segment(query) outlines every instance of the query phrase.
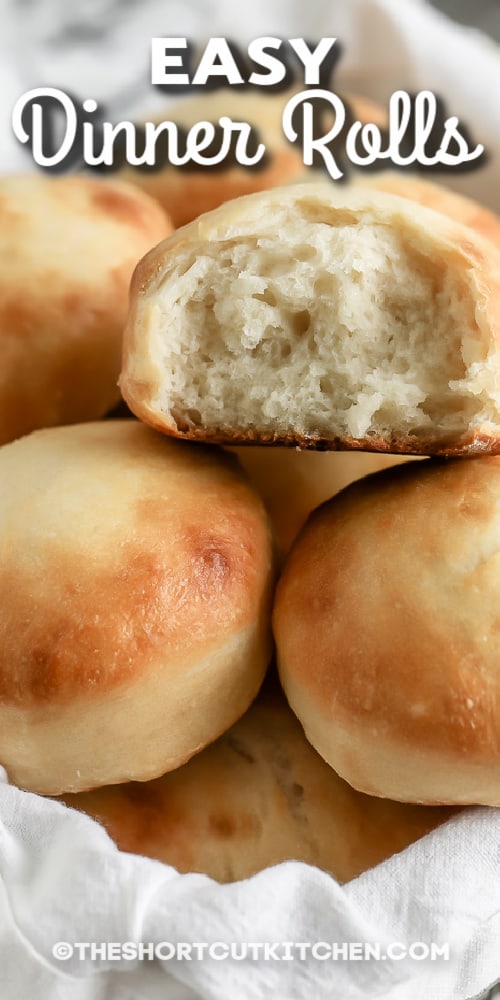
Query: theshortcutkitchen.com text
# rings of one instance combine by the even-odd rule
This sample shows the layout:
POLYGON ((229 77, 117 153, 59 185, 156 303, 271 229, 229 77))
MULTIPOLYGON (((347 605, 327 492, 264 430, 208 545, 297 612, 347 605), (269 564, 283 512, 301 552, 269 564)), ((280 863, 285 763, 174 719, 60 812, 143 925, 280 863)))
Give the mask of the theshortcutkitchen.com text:
MULTIPOLYGON (((244 49, 222 37, 210 38, 201 49, 184 37, 155 37, 150 44, 150 84, 171 94, 199 93, 222 86, 271 93, 286 91, 281 112, 281 128, 286 141, 300 149, 304 166, 326 170, 333 180, 343 180, 350 167, 375 169, 390 165, 398 168, 469 169, 484 157, 484 147, 471 141, 468 131, 453 114, 448 117, 442 101, 429 89, 412 94, 400 89, 390 96, 386 127, 355 119, 349 101, 332 90, 332 74, 342 52, 337 38, 325 37, 316 42, 267 36, 255 39, 244 49)), ((105 119, 105 110, 94 97, 80 99, 56 87, 33 88, 18 98, 12 113, 12 128, 17 139, 28 147, 36 164, 45 169, 62 170, 85 165, 101 171, 116 170, 127 163, 134 168, 153 171, 169 166, 188 169, 218 169, 236 164, 246 169, 258 169, 268 162, 270 154, 260 136, 258 122, 235 120, 224 113, 215 121, 200 120, 187 129, 174 120, 146 121, 140 124, 126 120, 113 123, 105 119)))

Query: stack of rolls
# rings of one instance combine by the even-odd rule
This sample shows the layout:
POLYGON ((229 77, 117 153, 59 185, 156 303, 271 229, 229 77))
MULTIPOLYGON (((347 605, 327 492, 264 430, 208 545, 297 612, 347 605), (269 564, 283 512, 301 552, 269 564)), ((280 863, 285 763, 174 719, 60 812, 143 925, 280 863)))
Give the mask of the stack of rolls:
POLYGON ((318 865, 344 882, 404 847, 449 817, 452 809, 433 810, 368 799, 343 782, 310 746, 272 674, 254 703, 271 658, 271 616, 276 560, 269 520, 262 503, 232 456, 219 449, 169 440, 135 421, 125 419, 38 431, 0 449, 0 479, 10 487, 0 494, 1 614, 0 758, 12 782, 43 795, 63 795, 63 802, 99 818, 122 849, 155 856, 183 871, 202 871, 221 881, 240 879, 281 860, 294 859, 318 865))
POLYGON ((495 672, 499 626, 494 611, 499 580, 496 562, 496 520, 500 443, 500 251, 497 246, 498 222, 478 209, 476 231, 450 215, 474 217, 472 203, 453 196, 446 205, 448 216, 421 205, 438 197, 430 185, 420 185, 420 205, 405 197, 357 187, 341 194, 320 183, 275 190, 233 202, 193 222, 151 252, 135 270, 120 387, 130 407, 143 420, 174 438, 228 445, 359 451, 428 458, 369 476, 320 507, 301 532, 285 562, 273 609, 279 675, 290 703, 314 747, 355 789, 404 802, 439 804, 500 803, 495 777, 500 765, 495 672))
POLYGON ((0 496, 0 760, 18 787, 61 800, 100 819, 120 848, 157 857, 183 871, 203 871, 220 881, 233 881, 286 859, 306 860, 345 882, 412 842, 469 803, 500 804, 496 778, 500 765, 496 671, 500 624, 495 611, 500 584, 496 513, 500 500, 500 269, 500 222, 457 196, 442 201, 433 185, 405 188, 398 178, 340 192, 322 181, 281 187, 230 201, 174 232, 159 204, 124 183, 76 178, 5 181, 5 304, 0 329, 8 347, 0 393, 0 496), (138 420, 98 420, 114 405, 125 311, 123 289, 138 258, 132 280, 120 379, 122 396, 138 420), (40 268, 45 212, 52 220, 51 259, 40 268), (30 287, 23 314, 20 287, 30 287), (24 349, 32 360, 18 367, 24 349))

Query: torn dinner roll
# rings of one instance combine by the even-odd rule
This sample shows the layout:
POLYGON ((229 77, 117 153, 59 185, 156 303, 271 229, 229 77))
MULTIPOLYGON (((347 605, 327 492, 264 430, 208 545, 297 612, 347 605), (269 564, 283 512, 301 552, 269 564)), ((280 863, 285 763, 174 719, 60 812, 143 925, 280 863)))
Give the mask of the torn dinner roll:
POLYGON ((151 782, 124 784, 64 797, 65 804, 90 814, 101 822, 121 850, 156 858, 183 872, 202 872, 223 883, 240 880, 270 866, 288 860, 304 861, 329 872, 340 882, 346 882, 412 843, 448 818, 454 810, 413 806, 370 798, 352 789, 326 764, 305 739, 302 728, 287 705, 282 692, 274 691, 267 681, 260 695, 240 721, 211 745, 180 768, 151 782))
POLYGON ((128 405, 142 420, 173 436, 225 443, 277 443, 324 449, 345 448, 415 454, 469 454, 500 451, 500 254, 471 230, 397 196, 357 190, 341 192, 325 184, 307 184, 262 193, 233 201, 178 231, 141 260, 132 280, 130 313, 125 333, 121 388, 128 405))
POLYGON ((312 744, 330 765, 357 789, 373 795, 409 802, 500 805, 500 684, 498 666, 500 655, 500 526, 500 457, 409 463, 373 475, 350 486, 314 512, 290 553, 277 589, 274 613, 274 630, 280 676, 288 698, 312 744))
POLYGON ((103 422, 36 432, 0 450, 0 755, 11 781, 24 789, 51 795, 129 780, 146 781, 180 765, 235 722, 256 696, 271 656, 270 609, 274 556, 266 511, 233 458, 219 450, 169 441, 134 420, 103 422))
POLYGON ((39 428, 101 418, 120 398, 117 382, 120 369, 123 329, 127 315, 129 282, 136 263, 147 251, 172 231, 172 226, 158 204, 137 189, 122 182, 97 180, 82 175, 53 177, 34 175, 0 177, 0 445, 39 428))

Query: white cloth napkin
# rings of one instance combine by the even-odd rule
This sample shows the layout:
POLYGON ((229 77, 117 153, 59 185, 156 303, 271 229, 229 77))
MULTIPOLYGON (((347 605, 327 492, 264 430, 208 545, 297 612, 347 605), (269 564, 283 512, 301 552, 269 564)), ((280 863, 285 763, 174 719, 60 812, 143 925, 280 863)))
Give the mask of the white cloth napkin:
POLYGON ((0 790, 0 977, 7 1000, 74 1000, 145 998, 168 1000, 262 1000, 269 997, 286 1000, 468 1000, 500 978, 500 811, 477 808, 468 810, 416 844, 342 888, 322 871, 296 862, 282 864, 239 883, 223 886, 202 875, 181 875, 161 863, 119 852, 98 823, 53 801, 2 784, 0 790), (73 957, 58 961, 52 948, 66 946, 129 942, 162 946, 156 961, 95 957, 75 947, 73 957), (347 946, 379 943, 381 955, 397 946, 397 959, 343 959, 322 958, 331 944, 347 946), (178 944, 215 945, 217 956, 225 944, 229 957, 169 958, 178 944), (418 942, 418 956, 423 956, 422 945, 449 945, 449 957, 423 960, 398 957, 418 942), (230 945, 261 945, 260 957, 231 958, 230 945), (310 952, 290 951, 291 945, 322 943, 316 959, 310 952), (275 946, 267 959, 261 956, 264 943, 275 946))
MULTIPOLYGON (((26 793, 0 782, 0 998, 7 1000, 265 1000, 472 1000, 500 980, 500 812, 486 809, 469 810, 406 851, 344 887, 316 869, 297 863, 284 864, 236 885, 220 886, 201 875, 181 875, 159 863, 118 852, 100 826, 55 802, 26 793), (337 945, 379 943, 383 952, 392 944, 449 945, 449 960, 330 960, 295 954, 293 961, 267 957, 144 960, 79 957, 77 944, 141 942, 148 944, 294 944, 318 942, 337 945), (72 958, 56 959, 51 950, 58 941, 74 947, 72 958)), ((491 155, 487 166, 469 174, 447 174, 448 185, 475 195, 500 211, 500 59, 496 45, 475 32, 459 28, 418 0, 253 0, 236 11, 233 0, 201 0, 187 4, 174 0, 94 0, 80 5, 61 0, 32 0, 29 6, 16 0, 3 0, 0 51, 0 170, 33 170, 33 163, 11 134, 10 115, 15 99, 32 86, 51 85, 106 102, 113 119, 152 111, 164 101, 148 87, 149 45, 152 35, 185 35, 196 40, 219 34, 244 40, 270 33, 281 37, 337 35, 345 46, 334 83, 385 101, 395 88, 435 90, 447 100, 450 113, 460 115, 491 155)))

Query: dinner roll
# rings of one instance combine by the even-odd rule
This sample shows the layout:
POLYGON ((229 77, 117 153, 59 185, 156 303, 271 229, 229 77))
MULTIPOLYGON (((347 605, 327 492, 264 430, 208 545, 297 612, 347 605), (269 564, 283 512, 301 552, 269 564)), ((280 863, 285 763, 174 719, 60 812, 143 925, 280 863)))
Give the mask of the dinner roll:
POLYGON ((214 743, 181 768, 151 782, 139 785, 131 783, 64 797, 66 804, 90 814, 101 822, 120 849, 156 858, 183 872, 202 872, 221 882, 238 881, 281 861, 296 860, 317 865, 344 883, 408 845, 448 818, 453 810, 406 805, 374 799, 355 791, 334 773, 308 743, 299 724, 283 698, 266 683, 263 692, 244 717, 214 743))
POLYGON ((236 454, 251 482, 262 498, 270 515, 275 535, 282 553, 286 553, 312 510, 351 482, 370 473, 409 459, 388 455, 359 452, 327 452, 303 451, 292 448, 280 448, 236 446, 228 449, 236 454))
POLYGON ((277 591, 274 626, 281 679, 291 705, 304 726, 307 737, 330 765, 355 787, 367 793, 409 802, 500 805, 500 679, 498 665, 500 658, 500 519, 500 458, 488 457, 466 461, 410 463, 378 473, 351 485, 312 515, 290 554, 277 591))
POLYGON ((500 450, 499 332, 500 328, 500 252, 469 229, 401 197, 363 190, 341 191, 319 183, 279 189, 235 200, 175 233, 146 256, 137 267, 132 283, 131 309, 125 334, 121 389, 130 407, 140 418, 170 435, 228 443, 280 443, 327 449, 348 448, 401 453, 471 453, 500 450))
POLYGON ((500 247, 500 219, 491 211, 472 199, 457 193, 442 185, 405 172, 384 171, 379 174, 366 173, 356 180, 357 184, 407 198, 419 204, 435 210, 471 228, 500 247))
POLYGON ((137 422, 124 420, 39 431, 0 449, 0 759, 13 783, 31 791, 53 794, 130 780, 149 780, 182 763, 225 730, 246 710, 259 688, 270 657, 270 596, 273 558, 267 515, 233 457, 213 449, 170 442, 137 422))
POLYGON ((120 368, 122 334, 128 307, 128 288, 134 266, 143 254, 173 229, 159 205, 129 185, 77 176, 33 175, 0 177, 0 390, 0 443, 5 443, 38 428, 101 418, 120 398, 117 382, 120 368))
MULTIPOLYGON (((163 168, 139 169, 124 168, 121 175, 158 200, 168 213, 176 227, 182 226, 204 213, 231 199, 294 181, 307 173, 303 162, 301 146, 289 143, 283 132, 282 117, 285 106, 296 91, 274 92, 223 87, 177 101, 160 115, 149 118, 159 125, 163 120, 172 121, 187 131, 198 122, 208 121, 217 125, 221 116, 251 125, 266 149, 266 157, 255 170, 238 165, 221 164, 215 170, 209 167, 193 169, 177 168, 170 164, 163 168)), ((386 125, 387 111, 370 99, 349 94, 343 96, 349 119, 386 125)), ((334 112, 323 111, 323 130, 325 134, 334 122, 334 112)))

